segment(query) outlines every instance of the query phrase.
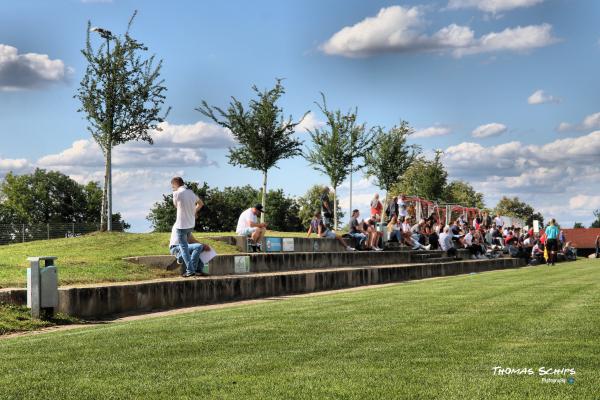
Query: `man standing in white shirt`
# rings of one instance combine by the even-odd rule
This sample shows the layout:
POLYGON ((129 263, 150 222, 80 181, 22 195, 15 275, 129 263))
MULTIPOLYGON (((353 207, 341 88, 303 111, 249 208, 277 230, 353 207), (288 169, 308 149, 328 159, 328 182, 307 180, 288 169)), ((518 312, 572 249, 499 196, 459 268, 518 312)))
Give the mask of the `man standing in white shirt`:
POLYGON ((500 215, 501 214, 497 214, 497 215, 494 220, 494 222, 501 232, 504 225, 504 221, 500 215))
POLYGON ((180 253, 186 265, 186 271, 182 277, 191 277, 195 275, 195 266, 192 261, 188 246, 188 235, 192 233, 195 225, 196 216, 199 210, 203 207, 203 203, 193 191, 184 186, 183 178, 179 177, 174 177, 171 181, 173 192, 173 203, 177 210, 177 217, 174 227, 176 230, 180 253))
POLYGON ((236 232, 239 236, 250 236, 252 243, 252 247, 253 251, 261 250, 262 239, 266 233, 267 223, 258 223, 258 217, 264 212, 262 204, 256 204, 255 206, 244 211, 239 217, 236 232))

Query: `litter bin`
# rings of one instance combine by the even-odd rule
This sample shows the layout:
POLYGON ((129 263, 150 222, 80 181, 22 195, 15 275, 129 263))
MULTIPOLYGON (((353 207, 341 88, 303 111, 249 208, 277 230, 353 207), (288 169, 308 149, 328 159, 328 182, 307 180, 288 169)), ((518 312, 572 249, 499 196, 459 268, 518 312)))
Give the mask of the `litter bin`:
POLYGON ((30 257, 27 259, 30 263, 30 268, 27 269, 27 305, 31 310, 32 318, 47 318, 52 316, 58 306, 58 284, 57 269, 54 262, 58 257, 47 256, 42 257, 30 257))

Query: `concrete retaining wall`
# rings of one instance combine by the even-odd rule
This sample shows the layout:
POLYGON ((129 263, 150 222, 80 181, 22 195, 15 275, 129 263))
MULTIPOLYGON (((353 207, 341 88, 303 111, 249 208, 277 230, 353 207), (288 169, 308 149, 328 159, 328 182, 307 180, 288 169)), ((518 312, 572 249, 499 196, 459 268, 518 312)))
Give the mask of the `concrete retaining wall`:
MULTIPOLYGON (((444 253, 437 251, 395 251, 375 252, 305 252, 283 253, 251 253, 235 255, 219 255, 209 262, 209 275, 227 275, 245 273, 288 271, 311 269, 342 267, 352 267, 386 265, 413 262, 437 262, 450 261, 454 259, 444 257, 444 253)), ((124 258, 127 261, 148 266, 169 269, 177 268, 175 257, 168 255, 158 255, 156 256, 145 256, 124 258)), ((468 257, 468 252, 462 250, 459 254, 464 258, 468 257)))
MULTIPOLYGON (((335 239, 317 238, 313 234, 313 238, 299 237, 285 239, 292 240, 294 245, 294 252, 330 252, 343 251, 345 250, 344 246, 335 239)), ((239 251, 246 252, 247 238, 243 236, 223 236, 219 237, 207 237, 216 240, 221 241, 228 244, 236 246, 239 251)), ((345 239, 348 244, 354 247, 358 244, 354 239, 350 238, 345 239)), ((265 239, 263 239, 262 246, 263 250, 267 248, 265 239)), ((203 240, 199 239, 200 243, 203 240)))
POLYGON ((437 263, 354 268, 348 268, 295 272, 184 279, 177 278, 170 280, 135 283, 126 283, 107 286, 60 288, 59 293, 59 311, 71 315, 87 318, 98 318, 124 313, 139 313, 162 309, 166 309, 284 295, 345 288, 359 286, 402 281, 518 267, 523 265, 522 259, 503 259, 472 261, 458 261, 446 263, 437 263))

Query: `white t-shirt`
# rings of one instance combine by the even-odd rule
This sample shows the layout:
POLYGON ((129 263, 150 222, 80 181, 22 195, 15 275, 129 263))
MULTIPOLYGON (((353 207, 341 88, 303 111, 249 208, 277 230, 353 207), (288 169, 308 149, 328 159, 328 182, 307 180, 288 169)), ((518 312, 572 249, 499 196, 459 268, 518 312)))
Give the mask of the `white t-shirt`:
POLYGON ((244 235, 247 228, 251 227, 250 222, 257 223, 257 216, 252 212, 252 208, 249 208, 242 213, 239 218, 236 230, 237 235, 244 235))
POLYGON ((170 242, 169 243, 169 247, 177 245, 179 245, 179 242, 177 233, 177 229, 174 225, 171 232, 170 242))
POLYGON ((494 219, 494 223, 495 223, 497 227, 500 227, 504 226, 504 222, 502 218, 501 217, 497 217, 494 219))
POLYGON ((470 232, 466 234, 464 238, 465 244, 468 246, 472 246, 473 236, 470 232))
POLYGON ((177 229, 187 229, 194 228, 195 224, 195 209, 196 203, 199 199, 197 195, 191 190, 181 185, 173 194, 173 202, 177 210, 177 218, 174 227, 177 229))
POLYGON ((406 204, 403 200, 399 199, 397 202, 398 206, 398 212, 400 217, 404 217, 407 216, 408 212, 407 211, 406 204))

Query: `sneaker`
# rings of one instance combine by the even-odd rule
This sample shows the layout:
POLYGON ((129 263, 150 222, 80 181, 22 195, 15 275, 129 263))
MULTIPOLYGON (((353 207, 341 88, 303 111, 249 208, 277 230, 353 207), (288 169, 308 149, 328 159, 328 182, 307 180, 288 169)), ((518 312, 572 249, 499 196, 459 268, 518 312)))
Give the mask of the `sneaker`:
POLYGON ((472 254, 471 259, 474 260, 478 259, 478 257, 474 255, 473 256, 472 254))
POLYGON ((413 251, 418 250, 420 250, 420 247, 418 246, 416 247, 412 247, 412 249, 413 251))
POLYGON ((192 273, 187 272, 183 274, 182 277, 185 278, 192 277, 196 275, 196 274, 192 272, 192 273))
POLYGON ((487 257, 485 255, 481 254, 479 255, 479 259, 487 259, 487 257))
POLYGON ((356 249, 352 247, 348 246, 346 248, 347 251, 356 251, 356 249))
POLYGON ((382 251, 384 250, 378 247, 377 247, 372 248, 376 251, 382 251))
POLYGON ((426 250, 430 250, 431 248, 431 244, 430 244, 426 246, 424 246, 425 251, 426 250))

